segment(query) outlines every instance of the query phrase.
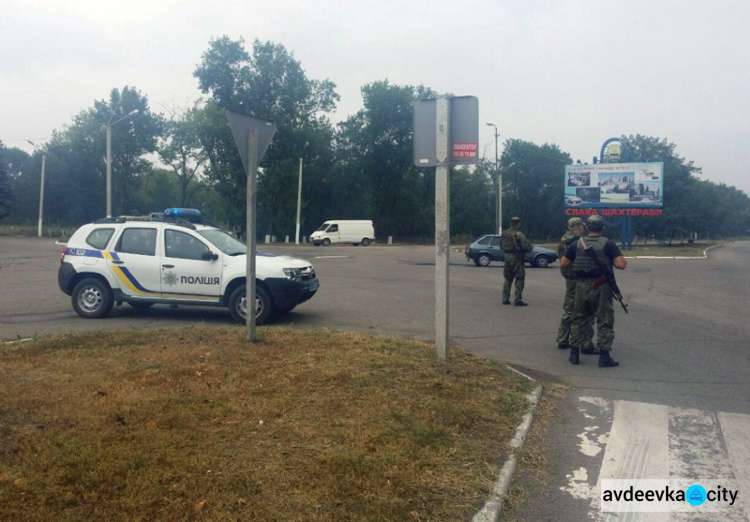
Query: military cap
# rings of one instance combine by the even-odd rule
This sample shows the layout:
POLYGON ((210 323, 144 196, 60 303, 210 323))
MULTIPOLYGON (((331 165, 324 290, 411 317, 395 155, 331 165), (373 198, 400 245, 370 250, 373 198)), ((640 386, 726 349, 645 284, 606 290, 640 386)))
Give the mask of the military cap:
POLYGON ((568 220, 568 222, 567 226, 569 230, 572 230, 577 227, 585 225, 582 219, 578 217, 573 217, 568 220))
POLYGON ((512 224, 516 224, 521 222, 521 221, 520 217, 511 217, 510 221, 512 224))

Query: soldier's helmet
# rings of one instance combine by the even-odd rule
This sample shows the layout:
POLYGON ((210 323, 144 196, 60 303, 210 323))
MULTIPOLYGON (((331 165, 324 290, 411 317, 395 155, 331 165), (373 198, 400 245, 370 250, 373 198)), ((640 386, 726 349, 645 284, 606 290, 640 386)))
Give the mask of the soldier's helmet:
POLYGON ((520 217, 511 217, 510 222, 512 224, 520 224, 521 220, 520 217))
POLYGON ((568 230, 572 230, 580 226, 581 226, 585 225, 582 219, 577 217, 573 217, 568 220, 568 230))
POLYGON ((587 228, 592 232, 601 232, 604 228, 604 222, 602 217, 598 215, 591 215, 587 220, 587 228))

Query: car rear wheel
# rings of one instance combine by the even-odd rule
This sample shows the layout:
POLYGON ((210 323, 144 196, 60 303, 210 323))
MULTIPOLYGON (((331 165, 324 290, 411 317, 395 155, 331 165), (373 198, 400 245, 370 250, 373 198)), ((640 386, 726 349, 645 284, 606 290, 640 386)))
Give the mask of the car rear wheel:
MULTIPOLYGON (((241 285, 232 292, 229 299, 229 308, 230 314, 235 321, 242 324, 246 324, 247 312, 246 285, 241 285)), ((256 285, 256 309, 255 313, 256 321, 256 326, 264 323, 271 317, 273 310, 273 303, 268 292, 261 285, 256 285)))
POLYGON ((363 246, 369 246, 371 242, 372 241, 368 238, 363 238, 361 244, 363 246))
POLYGON ((112 293, 108 285, 99 279, 89 278, 78 283, 75 287, 71 295, 72 303, 74 309, 79 316, 85 318, 100 318, 105 316, 111 311, 114 304, 112 293))
POLYGON ((535 266, 542 268, 546 268, 550 263, 550 261, 548 257, 544 255, 540 255, 535 258, 534 262, 535 266))
POLYGON ((480 254, 477 258, 477 262, 478 266, 486 267, 490 265, 491 261, 491 257, 487 254, 480 254))

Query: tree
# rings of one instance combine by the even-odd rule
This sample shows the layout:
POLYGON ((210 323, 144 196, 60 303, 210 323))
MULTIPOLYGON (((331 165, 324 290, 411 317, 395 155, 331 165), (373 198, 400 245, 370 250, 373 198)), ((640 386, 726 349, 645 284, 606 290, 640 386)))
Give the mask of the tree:
POLYGON ((3 219, 11 213, 13 202, 10 177, 8 173, 8 164, 5 156, 5 148, 0 140, 0 219, 3 219))
MULTIPOLYGON (((251 54, 244 49, 244 40, 232 40, 225 36, 211 41, 194 73, 203 92, 211 95, 215 104, 207 106, 206 118, 217 132, 220 125, 227 127, 225 117, 216 111, 231 110, 252 115, 277 124, 277 133, 261 164, 261 171, 258 177, 258 205, 259 217, 269 234, 274 232, 280 222, 286 227, 293 223, 296 204, 296 160, 307 142, 312 143, 307 153, 312 157, 323 157, 322 151, 313 150, 313 143, 319 143, 321 139, 311 140, 311 135, 320 132, 329 135, 330 124, 323 114, 333 110, 339 97, 335 92, 335 85, 329 80, 320 81, 308 79, 298 60, 280 44, 255 40, 251 54)), ((228 129, 209 136, 203 132, 201 141, 209 157, 210 164, 206 172, 210 179, 218 184, 227 184, 219 190, 227 195, 234 206, 244 215, 246 180, 234 143, 228 129)))
POLYGON ((425 169, 414 166, 412 148, 413 126, 413 103, 419 99, 435 97, 437 93, 423 86, 395 86, 385 80, 365 85, 362 90, 364 108, 341 124, 335 140, 340 157, 338 190, 337 199, 348 201, 348 205, 357 215, 349 214, 342 217, 373 218, 381 235, 432 235, 434 228, 434 169, 425 169))
POLYGON ((518 139, 506 140, 500 162, 500 168, 503 174, 503 215, 504 223, 508 223, 511 216, 517 215, 522 218, 526 234, 531 237, 557 237, 565 227, 565 216, 563 211, 564 177, 565 166, 573 162, 570 155, 561 151, 557 145, 551 144, 538 145, 518 139))
POLYGON ((202 185, 197 183, 199 170, 208 157, 206 150, 201 146, 199 130, 198 126, 201 120, 200 108, 197 103, 194 107, 186 109, 171 109, 169 119, 164 122, 163 135, 160 139, 157 149, 161 161, 171 168, 178 180, 180 188, 180 201, 179 206, 186 207, 194 194, 202 185))

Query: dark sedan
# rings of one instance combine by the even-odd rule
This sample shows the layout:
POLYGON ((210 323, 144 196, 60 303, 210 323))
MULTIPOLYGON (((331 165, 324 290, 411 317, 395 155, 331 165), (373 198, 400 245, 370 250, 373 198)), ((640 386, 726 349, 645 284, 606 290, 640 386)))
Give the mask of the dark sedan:
MULTIPOLYGON (((485 235, 475 240, 465 247, 464 253, 468 259, 473 261, 478 266, 489 266, 492 261, 504 261, 504 253, 500 246, 500 235, 485 235)), ((543 268, 557 260, 558 256, 557 252, 544 247, 534 246, 532 251, 525 254, 525 260, 534 266, 543 268)))

